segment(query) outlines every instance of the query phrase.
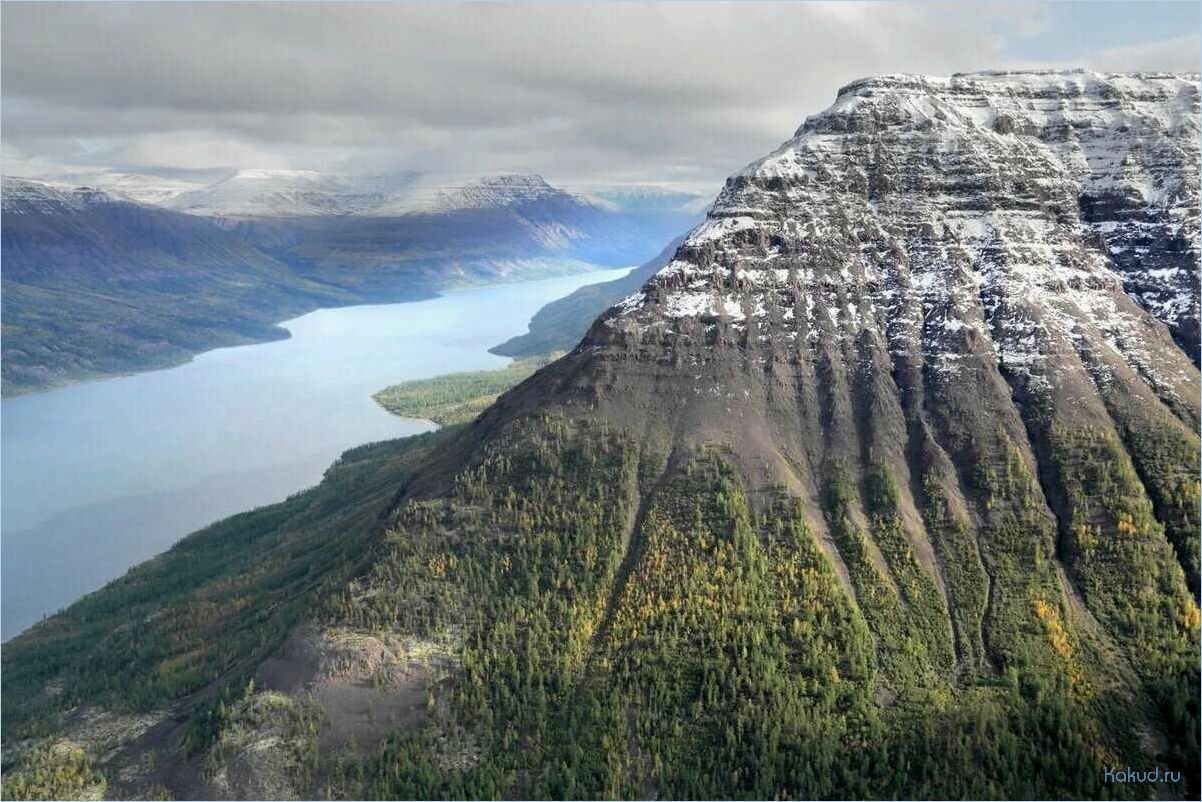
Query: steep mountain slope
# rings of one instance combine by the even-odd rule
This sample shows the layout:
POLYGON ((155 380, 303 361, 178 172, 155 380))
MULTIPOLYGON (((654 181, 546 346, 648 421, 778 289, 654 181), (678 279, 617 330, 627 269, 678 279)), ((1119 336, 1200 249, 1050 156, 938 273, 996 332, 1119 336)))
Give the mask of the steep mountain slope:
MULTIPOLYGON (((371 534, 355 534, 353 571, 319 561, 301 575, 320 588, 292 628, 265 626, 253 649, 237 638, 204 645, 152 615, 123 616, 120 582, 13 640, 4 656, 5 739, 52 736, 15 760, 14 775, 94 784, 96 769, 132 792, 157 782, 188 796, 502 797, 792 797, 1077 798, 1197 795, 1199 648, 1197 579, 1199 368, 1178 343, 1184 320, 1138 292, 1108 237, 1129 218, 1154 231, 1138 266, 1184 311, 1198 306, 1157 263, 1198 245, 1185 220, 1198 199, 1179 176, 1198 175, 1198 77, 1065 72, 881 78, 854 83, 779 150, 730 179, 707 218, 645 286, 603 314, 572 353, 538 372, 409 466, 371 534), (135 734, 118 750, 92 748, 91 766, 60 739, 87 743, 96 708, 188 720, 191 740, 135 734), (1106 783, 1104 769, 1131 765, 1181 772, 1154 787, 1106 783), (1090 201, 1100 190, 1125 202, 1124 218, 1099 219, 1090 201), (83 622, 106 633, 103 651, 84 650, 83 622), (1150 190, 1137 210, 1124 177, 1150 190), (362 701, 385 718, 383 727, 365 722, 362 701), (115 684, 108 663, 134 666, 115 684), (246 668, 274 649, 245 687, 246 668)), ((172 622, 238 602, 241 621, 274 616, 272 600, 236 591, 261 575, 241 566, 206 591, 172 590, 172 622)), ((197 535, 177 549, 221 553, 197 535)), ((146 610, 168 590, 143 587, 146 610)))
MULTIPOLYGON (((316 601, 360 572, 394 494, 429 448, 448 431, 359 447, 343 454, 316 487, 276 504, 226 519, 198 532, 31 631, 4 644, 6 723, 23 722, 26 734, 43 734, 55 726, 90 752, 138 767, 123 781, 115 771, 97 780, 119 799, 170 780, 179 798, 200 798, 213 792, 200 781, 204 762, 189 745, 212 737, 213 717, 229 687, 242 688, 292 627, 308 618, 316 601)), ((49 770, 36 777, 11 772, 15 764, 28 765, 31 742, 6 735, 4 754, 5 798, 76 798, 97 785, 90 772, 64 772, 61 754, 48 755, 49 770)))
MULTIPOLYGON (((876 637, 883 682, 904 697, 907 686, 938 687, 938 675, 1063 670, 1085 697, 1135 692, 1110 666, 1127 664, 1155 699, 1182 698, 1197 675, 1199 376, 1187 332, 1196 327, 1198 298, 1197 251, 1198 77, 1045 74, 875 78, 849 86, 830 110, 809 120, 783 148, 729 180, 708 219, 649 283, 604 316, 575 351, 505 398, 477 424, 482 428, 554 398, 567 418, 601 418, 648 443, 664 442, 672 465, 703 446, 722 445, 753 495, 783 491, 802 502, 803 518, 876 637), (1137 247, 1124 237, 1135 227, 1148 233, 1137 247)), ((1183 735, 1196 761, 1197 735, 1183 735)))
MULTIPOLYGON (((1042 453, 1046 439, 1093 428, 1127 446, 1145 483, 1164 478, 1158 448, 1193 449, 1198 425, 1198 370, 1170 337, 1197 326, 1198 262, 1179 267, 1181 252, 1197 252, 1197 81, 1170 76, 1114 76, 1053 73, 972 76, 947 81, 880 78, 847 87, 831 110, 807 121, 791 142, 730 180, 706 223, 693 232, 670 265, 607 316, 563 369, 584 372, 589 395, 604 396, 611 385, 622 407, 673 405, 655 420, 695 419, 704 439, 710 421, 734 414, 742 420, 738 438, 757 454, 761 442, 790 443, 811 469, 835 459, 908 461, 907 449, 956 451, 934 428, 943 408, 983 411, 981 425, 1042 453), (1155 234, 1142 249, 1137 283, 1122 246, 1109 239, 1125 223, 1099 217, 1099 205, 1143 191, 1146 202, 1126 213, 1155 234), (663 393, 646 379, 651 358, 686 372, 684 392, 663 393), (622 392, 630 380, 626 362, 638 363, 642 393, 622 392), (889 430, 863 429, 887 425, 876 405, 896 408, 889 430), (1166 152, 1178 159, 1176 170, 1165 165, 1166 152)), ((1197 568, 1192 503, 1170 501, 1167 486, 1158 503, 1196 588, 1197 568)))
POLYGON ((567 296, 552 302, 540 309, 531 319, 528 333, 513 337, 489 350, 494 354, 519 358, 574 348, 589 328, 595 318, 615 303, 637 290, 653 275, 670 262, 680 244, 685 240, 683 236, 674 240, 658 255, 621 278, 579 288, 567 296))

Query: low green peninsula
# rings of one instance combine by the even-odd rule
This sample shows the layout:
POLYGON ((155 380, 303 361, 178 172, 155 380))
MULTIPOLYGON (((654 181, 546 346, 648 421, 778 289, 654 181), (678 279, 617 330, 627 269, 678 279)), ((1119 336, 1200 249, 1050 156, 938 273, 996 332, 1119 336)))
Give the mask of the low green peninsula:
POLYGON ((564 355, 562 350, 516 360, 500 369, 453 373, 425 379, 408 381, 389 386, 373 395, 374 400, 391 413, 402 417, 428 419, 442 426, 469 422, 495 401, 499 395, 528 377, 537 370, 564 355))

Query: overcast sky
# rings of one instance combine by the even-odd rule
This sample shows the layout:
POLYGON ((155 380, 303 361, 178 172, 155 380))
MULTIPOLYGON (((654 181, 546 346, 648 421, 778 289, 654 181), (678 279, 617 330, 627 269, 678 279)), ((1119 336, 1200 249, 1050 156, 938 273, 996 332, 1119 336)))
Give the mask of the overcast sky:
POLYGON ((390 170, 539 172, 560 184, 655 182, 710 191, 727 175, 786 140, 805 117, 829 105, 841 84, 877 73, 916 72, 935 74, 1008 67, 1077 65, 1106 70, 1199 70, 1199 7, 1196 2, 1006 3, 999 2, 919 3, 337 3, 192 3, 4 3, 0 8, 4 172, 31 175, 100 168, 166 174, 262 167, 364 172, 390 170))

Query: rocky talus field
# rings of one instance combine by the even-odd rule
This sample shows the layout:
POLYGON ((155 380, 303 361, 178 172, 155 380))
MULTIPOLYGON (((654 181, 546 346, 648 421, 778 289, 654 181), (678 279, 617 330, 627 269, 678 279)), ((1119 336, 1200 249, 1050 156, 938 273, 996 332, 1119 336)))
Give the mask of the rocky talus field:
POLYGON ((849 85, 777 150, 729 179, 705 220, 646 284, 600 316, 572 352, 536 372, 466 425, 348 452, 315 490, 215 525, 13 640, 3 649, 5 796, 624 798, 1197 798, 1199 701, 1199 76, 1065 71, 869 78, 849 85), (1106 768, 1169 772, 1158 785, 1107 783, 1106 768))

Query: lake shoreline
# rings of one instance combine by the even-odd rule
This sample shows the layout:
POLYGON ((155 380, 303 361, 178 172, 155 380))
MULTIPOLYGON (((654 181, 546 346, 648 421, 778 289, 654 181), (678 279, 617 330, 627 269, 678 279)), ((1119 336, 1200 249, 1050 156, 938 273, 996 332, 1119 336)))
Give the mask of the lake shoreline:
POLYGON ((167 548, 186 535, 226 517, 278 501, 319 482, 326 469, 348 448, 428 431, 437 424, 427 419, 396 417, 370 396, 397 381, 428 379, 458 372, 502 368, 511 360, 488 353, 489 347, 526 327, 535 310, 581 285, 610 279, 625 267, 545 279, 451 290, 425 301, 358 305, 319 310, 285 321, 291 336, 271 342, 209 350, 176 367, 74 384, 48 392, 3 399, 3 498, 3 561, 3 618, 0 636, 4 640, 167 548))
POLYGON ((244 342, 222 344, 181 354, 179 359, 138 369, 105 372, 87 373, 74 378, 67 374, 56 375, 46 386, 33 386, 19 385, 12 388, 0 382, 0 401, 52 392, 78 385, 130 377, 152 372, 173 369, 190 363, 200 356, 219 350, 264 344, 288 339, 292 336, 285 324, 317 311, 342 309, 357 307, 417 303, 442 297, 460 291, 534 282, 595 272, 628 269, 623 267, 610 268, 603 265, 572 261, 582 269, 532 278, 520 274, 510 279, 477 283, 467 282, 461 285, 451 285, 436 289, 415 290, 413 295, 400 296, 387 293, 343 304, 309 306, 303 304, 299 312, 289 312, 289 316, 270 323, 272 330, 284 332, 276 337, 246 337, 244 342))

